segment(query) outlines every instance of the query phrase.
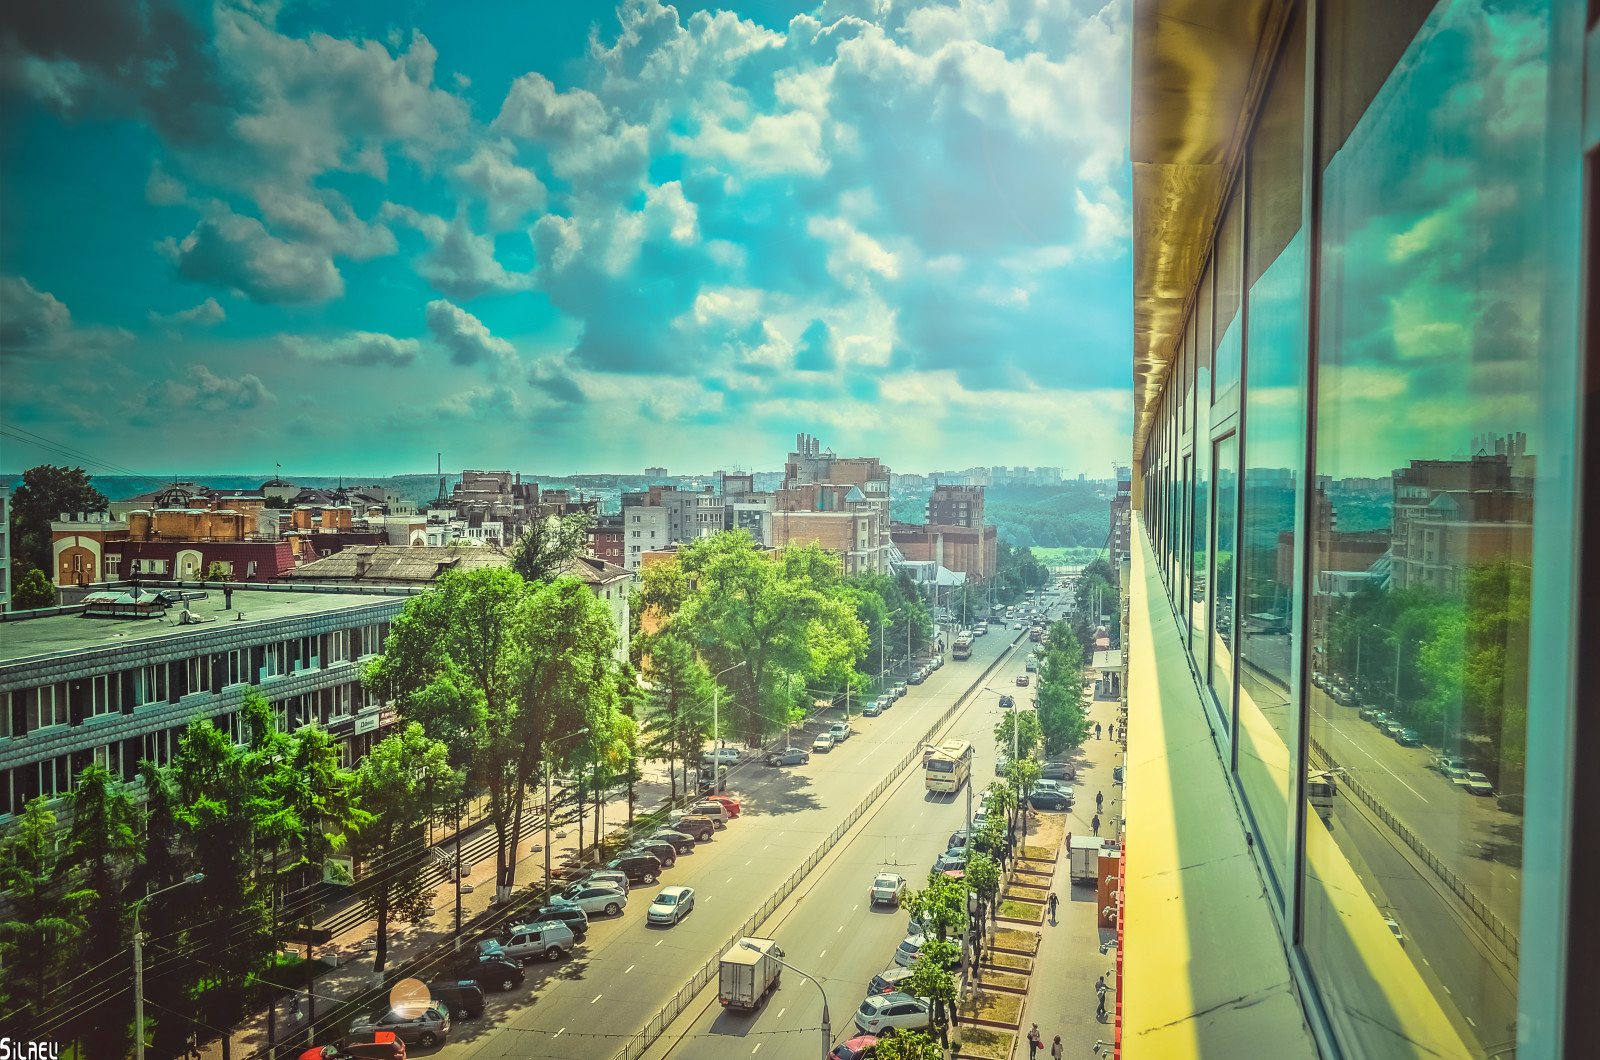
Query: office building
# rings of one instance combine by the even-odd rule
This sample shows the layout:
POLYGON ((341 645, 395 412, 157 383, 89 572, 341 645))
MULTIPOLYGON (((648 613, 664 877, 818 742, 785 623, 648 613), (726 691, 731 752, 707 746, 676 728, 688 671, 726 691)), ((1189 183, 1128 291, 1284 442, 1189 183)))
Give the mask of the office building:
POLYGON ((1592 421, 1595 359, 1583 357, 1597 216, 1584 206, 1598 117, 1583 93, 1585 48, 1594 55, 1594 7, 1573 2, 1134 0, 1132 117, 1135 406, 1126 597, 1126 860, 1113 1034, 1124 1057, 1587 1057, 1600 1039, 1594 960, 1597 800, 1580 769, 1600 752, 1592 700, 1600 626, 1600 425, 1592 421))

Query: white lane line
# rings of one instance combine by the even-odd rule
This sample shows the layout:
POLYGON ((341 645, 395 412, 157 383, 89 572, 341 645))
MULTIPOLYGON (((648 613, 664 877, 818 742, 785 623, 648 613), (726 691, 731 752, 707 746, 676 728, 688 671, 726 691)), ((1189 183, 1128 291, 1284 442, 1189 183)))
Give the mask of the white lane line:
POLYGON ((826 953, 826 949, 824 949, 819 955, 819 959, 821 959, 826 953))
POLYGON ((591 1001, 591 1005, 595 1003, 603 997, 603 994, 599 994, 591 1001))
POLYGON ((655 945, 655 947, 659 947, 665 940, 664 938, 660 940, 658 940, 658 941, 655 945))
POLYGON ((730 883, 732 882, 734 878, 733 877, 729 877, 725 882, 730 883))
POLYGON ((748 866, 752 863, 753 859, 749 860, 747 860, 746 865, 747 866, 748 866))
POLYGON ((552 1041, 557 1038, 563 1033, 564 1033, 565 1027, 563 1027, 555 1033, 552 1037, 552 1041))
POLYGON ((630 973, 636 965, 631 965, 625 970, 624 974, 630 973))
POLYGON ((752 1055, 759 1051, 763 1043, 758 1042, 752 1050, 752 1055))
POLYGON ((840 925, 840 926, 836 928, 836 933, 842 932, 842 925, 840 925))
POLYGON ((777 1016, 780 1020, 786 1011, 786 1007, 782 1009, 781 1008, 777 1016))
POLYGON ((857 904, 857 905, 853 907, 852 912, 859 910, 859 904, 857 904))
POLYGON ((770 844, 768 844, 763 846, 763 850, 766 850, 770 848, 770 844))

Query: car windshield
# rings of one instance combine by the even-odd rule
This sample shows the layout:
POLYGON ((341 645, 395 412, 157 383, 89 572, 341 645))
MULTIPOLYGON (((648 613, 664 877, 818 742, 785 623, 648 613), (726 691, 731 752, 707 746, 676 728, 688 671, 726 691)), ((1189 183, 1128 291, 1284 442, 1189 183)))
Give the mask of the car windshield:
POLYGON ((667 905, 669 906, 677 904, 679 897, 677 894, 669 893, 662 893, 655 899, 655 904, 667 905))

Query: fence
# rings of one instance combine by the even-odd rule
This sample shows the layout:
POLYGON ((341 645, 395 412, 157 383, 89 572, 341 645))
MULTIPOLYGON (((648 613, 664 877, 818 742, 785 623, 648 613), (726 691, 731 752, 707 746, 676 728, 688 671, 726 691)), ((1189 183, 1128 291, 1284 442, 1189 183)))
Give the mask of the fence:
POLYGON ((673 998, 647 1020, 646 1027, 631 1037, 616 1055, 616 1060, 637 1060, 689 1006, 697 995, 717 977, 722 955, 742 938, 753 934, 774 912, 889 787, 897 782, 903 772, 921 756, 921 745, 933 742, 936 733, 966 704, 1005 657, 1004 652, 983 671, 969 688, 928 728, 918 746, 911 749, 880 782, 813 851, 806 860, 717 950, 676 993, 673 998))
MULTIPOLYGON (((1340 774, 1340 787, 1354 794, 1396 835, 1457 895, 1488 930, 1516 957, 1519 953, 1519 936, 1506 925, 1425 843, 1346 771, 1340 774)), ((1340 769, 1339 763, 1314 739, 1310 739, 1311 751, 1326 769, 1340 769)))

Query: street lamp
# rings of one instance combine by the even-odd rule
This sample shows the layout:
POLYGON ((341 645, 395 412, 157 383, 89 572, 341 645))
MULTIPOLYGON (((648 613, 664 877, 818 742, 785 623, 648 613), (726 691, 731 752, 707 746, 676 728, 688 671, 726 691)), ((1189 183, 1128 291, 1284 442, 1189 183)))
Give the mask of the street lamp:
MULTIPOLYGON (((766 952, 781 964, 817 987, 823 998, 822 1029, 824 1037, 824 1057, 832 1050, 832 1037, 831 1022, 826 994, 820 982, 807 973, 783 960, 780 955, 782 951, 775 948, 766 952)), ((761 949, 747 939, 740 939, 739 946, 760 953, 761 949)))
MULTIPOLYGON (((586 735, 590 730, 586 727, 577 731, 563 736, 554 741, 545 741, 545 763, 546 767, 544 811, 545 837, 544 847, 545 877, 547 884, 552 877, 551 851, 552 784, 551 780, 553 764, 551 752, 556 744, 562 741, 586 735)), ((514 878, 515 853, 513 851, 513 876, 514 878)), ((499 900, 504 900, 510 896, 508 892, 499 900)))
POLYGON ((900 613, 900 608, 881 616, 879 620, 880 632, 880 687, 884 681, 884 676, 888 669, 885 648, 885 639, 884 628, 886 619, 900 613))
POLYGON ((720 685, 716 681, 723 674, 746 664, 741 661, 719 671, 713 678, 713 726, 714 736, 718 741, 719 749, 722 745, 719 718, 720 685))
POLYGON ((135 1012, 134 1032, 135 1040, 135 1060, 144 1060, 143 1020, 143 995, 142 938, 139 923, 141 908, 144 901, 186 885, 200 883, 205 878, 203 873, 195 873, 179 882, 146 895, 134 902, 133 913, 132 943, 135 975, 134 990, 135 1012))

